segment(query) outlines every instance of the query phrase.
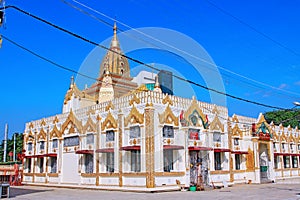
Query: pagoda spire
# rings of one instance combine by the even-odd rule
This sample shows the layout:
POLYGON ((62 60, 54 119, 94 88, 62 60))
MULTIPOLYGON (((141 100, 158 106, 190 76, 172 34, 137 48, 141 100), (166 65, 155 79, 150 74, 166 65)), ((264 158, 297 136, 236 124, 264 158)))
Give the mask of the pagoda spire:
POLYGON ((117 36, 117 27, 116 22, 114 22, 113 33, 113 38, 111 42, 111 48, 117 47, 115 48, 120 48, 119 43, 117 36))
POLYGON ((158 75, 156 75, 155 78, 155 83, 154 90, 153 91, 157 92, 162 93, 162 91, 160 87, 160 85, 158 79, 158 75))

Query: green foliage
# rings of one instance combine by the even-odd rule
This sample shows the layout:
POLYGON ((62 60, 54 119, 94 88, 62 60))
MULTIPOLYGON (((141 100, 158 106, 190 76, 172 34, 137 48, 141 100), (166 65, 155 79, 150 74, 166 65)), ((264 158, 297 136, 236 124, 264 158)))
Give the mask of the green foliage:
POLYGON ((297 125, 299 129, 300 127, 300 109, 293 109, 289 110, 280 110, 268 112, 264 113, 265 118, 268 123, 274 122, 274 124, 278 125, 282 123, 284 127, 286 127, 290 125, 294 129, 297 125))
MULTIPOLYGON (((16 161, 18 161, 18 157, 17 156, 18 154, 22 154, 23 144, 23 134, 17 133, 15 133, 16 137, 16 161)), ((11 157, 9 156, 9 152, 13 152, 14 135, 13 137, 13 134, 11 138, 7 140, 7 156, 6 161, 8 162, 12 162, 13 158, 13 156, 11 157)), ((0 162, 3 162, 4 146, 4 141, 1 142, 0 155, 0 162)))

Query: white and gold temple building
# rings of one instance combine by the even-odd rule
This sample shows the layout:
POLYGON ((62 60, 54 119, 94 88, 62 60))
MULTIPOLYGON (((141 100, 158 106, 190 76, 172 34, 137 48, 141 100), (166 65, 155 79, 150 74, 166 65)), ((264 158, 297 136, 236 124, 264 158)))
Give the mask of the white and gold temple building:
POLYGON ((100 66, 99 81, 83 91, 79 90, 72 79, 64 100, 63 113, 27 123, 24 132, 24 142, 25 156, 23 182, 27 184, 77 185, 82 187, 109 188, 127 188, 154 189, 182 186, 188 186, 199 183, 197 178, 201 173, 201 180, 204 184, 217 186, 225 184, 275 182, 280 179, 299 177, 300 173, 299 159, 300 155, 300 137, 298 128, 285 127, 267 123, 262 114, 256 119, 237 115, 229 116, 227 108, 199 101, 194 98, 189 99, 163 94, 157 81, 154 90, 149 90, 144 86, 137 87, 130 76, 130 69, 127 59, 114 52, 122 53, 116 33, 116 27, 114 27, 114 35, 110 46, 115 52, 108 51, 100 66))

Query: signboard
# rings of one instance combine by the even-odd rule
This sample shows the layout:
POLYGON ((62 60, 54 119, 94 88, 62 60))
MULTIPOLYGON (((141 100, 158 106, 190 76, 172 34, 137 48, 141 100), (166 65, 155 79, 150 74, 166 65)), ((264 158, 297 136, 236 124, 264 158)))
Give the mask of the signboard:
POLYGON ((200 140, 200 132, 199 134, 200 130, 198 129, 190 129, 188 130, 189 132, 188 136, 189 134, 189 139, 198 140, 200 140))

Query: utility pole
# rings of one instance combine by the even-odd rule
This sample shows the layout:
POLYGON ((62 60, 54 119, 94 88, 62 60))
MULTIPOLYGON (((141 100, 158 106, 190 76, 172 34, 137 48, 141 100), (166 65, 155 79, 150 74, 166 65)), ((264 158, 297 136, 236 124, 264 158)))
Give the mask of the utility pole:
POLYGON ((4 149, 3 162, 6 162, 7 152, 7 145, 8 131, 8 125, 6 122, 5 126, 5 130, 4 141, 4 149))
POLYGON ((14 133, 14 137, 13 150, 13 160, 15 163, 16 149, 16 133, 14 133))

